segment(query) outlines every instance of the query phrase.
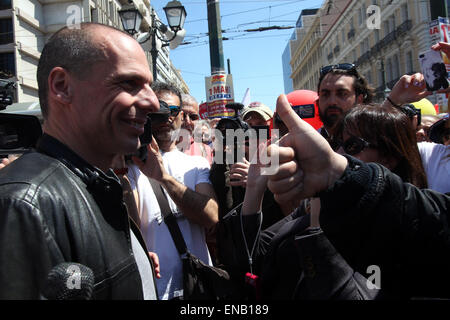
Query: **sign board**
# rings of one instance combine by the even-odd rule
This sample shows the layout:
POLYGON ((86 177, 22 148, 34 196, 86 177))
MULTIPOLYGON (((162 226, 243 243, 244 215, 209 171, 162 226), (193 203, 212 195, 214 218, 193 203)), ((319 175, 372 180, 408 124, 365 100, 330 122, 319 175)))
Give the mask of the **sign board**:
POLYGON ((201 119, 205 119, 208 118, 208 109, 207 104, 206 102, 199 104, 199 114, 201 119))
MULTIPOLYGON (((434 44, 438 42, 450 42, 450 22, 449 18, 445 17, 438 17, 438 19, 434 20, 429 23, 429 27, 430 27, 429 31, 432 43, 434 44)), ((447 106, 448 102, 448 96, 445 94, 437 94, 437 101, 440 106, 447 106)), ((444 62, 445 63, 447 72, 450 72, 450 57, 448 57, 444 54, 442 54, 444 62)))
POLYGON ((233 109, 225 108, 226 104, 234 102, 234 94, 232 76, 231 74, 216 74, 209 77, 205 77, 205 83, 207 102, 207 113, 208 118, 223 117, 233 116, 235 112, 233 109))

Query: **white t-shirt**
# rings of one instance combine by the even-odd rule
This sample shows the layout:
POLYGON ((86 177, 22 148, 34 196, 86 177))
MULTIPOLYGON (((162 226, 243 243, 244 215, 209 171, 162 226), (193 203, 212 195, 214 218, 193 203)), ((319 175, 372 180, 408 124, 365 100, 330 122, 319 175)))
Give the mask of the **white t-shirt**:
POLYGON ((443 193, 450 192, 450 146, 446 146, 442 144, 438 144, 430 142, 419 142, 418 146, 422 161, 427 177, 429 190, 430 189, 443 193))
MULTIPOLYGON (((141 230, 149 250, 158 254, 160 264, 161 278, 156 280, 158 292, 160 299, 169 299, 183 295, 182 268, 181 260, 169 231, 163 220, 157 200, 148 179, 135 165, 129 167, 128 175, 132 189, 137 188, 139 195, 139 208, 141 215, 141 230)), ((162 153, 163 162, 166 170, 170 175, 190 189, 195 190, 195 186, 201 183, 209 183, 209 163, 204 157, 187 155, 177 150, 168 152, 162 153)), ((170 208, 177 218, 177 221, 189 251, 207 264, 212 265, 212 261, 206 244, 204 227, 196 224, 184 217, 166 191, 170 208)))

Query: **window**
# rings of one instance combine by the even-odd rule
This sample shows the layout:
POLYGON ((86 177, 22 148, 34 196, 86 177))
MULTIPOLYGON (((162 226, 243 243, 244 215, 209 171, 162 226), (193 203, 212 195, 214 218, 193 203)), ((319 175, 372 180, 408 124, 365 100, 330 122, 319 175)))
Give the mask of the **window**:
POLYGON ((359 7, 358 14, 358 24, 361 25, 362 25, 363 21, 363 15, 364 17, 362 10, 363 10, 362 6, 360 9, 359 7))
POLYGON ((404 22, 409 19, 408 8, 408 6, 406 2, 405 4, 403 4, 401 8, 402 22, 404 22))
POLYGON ((406 53, 406 73, 413 73, 413 55, 411 51, 410 51, 406 53))
POLYGON ((390 25, 390 32, 394 31, 396 27, 395 15, 391 15, 390 19, 389 17, 390 25))
POLYGON ((15 68, 14 53, 10 52, 12 53, 0 53, 0 72, 3 72, 10 75, 15 76, 16 74, 15 68))
POLYGON ((394 80, 400 77, 399 63, 399 59, 398 54, 395 54, 393 57, 393 61, 392 80, 394 80))
POLYGON ((12 5, 11 0, 0 0, 0 10, 11 9, 12 7, 12 5))
POLYGON ((0 31, 1 29, 0 38, 0 45, 5 44, 12 43, 13 41, 13 34, 12 21, 11 17, 6 19, 0 19, 0 31))
POLYGON ((390 32, 390 25, 389 20, 385 20, 384 23, 384 36, 387 36, 390 32))
POLYGON ((387 59, 386 70, 386 81, 389 82, 393 80, 392 69, 392 59, 390 58, 387 59))
POLYGON ((95 8, 91 8, 91 22, 98 22, 98 18, 97 9, 95 8))

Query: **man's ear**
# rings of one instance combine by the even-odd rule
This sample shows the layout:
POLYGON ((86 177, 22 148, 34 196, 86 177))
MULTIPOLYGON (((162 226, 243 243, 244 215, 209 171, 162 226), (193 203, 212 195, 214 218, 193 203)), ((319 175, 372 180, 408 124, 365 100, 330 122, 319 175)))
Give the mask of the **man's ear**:
POLYGON ((364 100, 364 94, 360 94, 357 96, 356 103, 358 104, 362 104, 364 100))
POLYGON ((72 99, 71 77, 67 70, 61 67, 56 67, 51 70, 48 79, 49 97, 60 102, 64 104, 70 103, 72 99))

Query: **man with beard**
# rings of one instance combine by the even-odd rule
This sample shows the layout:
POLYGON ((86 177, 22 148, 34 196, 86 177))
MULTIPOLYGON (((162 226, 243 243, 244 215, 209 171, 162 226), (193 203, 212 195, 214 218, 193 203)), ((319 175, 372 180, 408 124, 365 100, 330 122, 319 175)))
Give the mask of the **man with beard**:
POLYGON ((348 110, 361 103, 371 103, 374 96, 374 90, 370 86, 364 77, 359 74, 354 64, 346 63, 341 64, 325 66, 321 68, 318 86, 318 93, 319 97, 318 102, 319 112, 320 118, 323 123, 323 127, 318 130, 330 143, 335 132, 335 125, 348 110))
POLYGON ((191 156, 179 151, 176 146, 182 122, 183 111, 181 111, 182 99, 179 89, 171 84, 156 82, 151 86, 160 102, 160 113, 151 115, 153 139, 147 149, 148 153, 145 163, 134 157, 133 159, 140 169, 133 165, 128 170, 131 187, 137 190, 141 225, 141 230, 149 250, 158 254, 161 267, 161 278, 156 281, 160 299, 182 298, 183 292, 183 277, 182 262, 166 224, 151 184, 148 178, 152 179, 162 186, 171 210, 180 229, 189 251, 207 264, 212 265, 212 261, 205 240, 205 228, 212 228, 218 221, 218 207, 215 194, 209 180, 209 162, 201 156, 191 156))

